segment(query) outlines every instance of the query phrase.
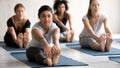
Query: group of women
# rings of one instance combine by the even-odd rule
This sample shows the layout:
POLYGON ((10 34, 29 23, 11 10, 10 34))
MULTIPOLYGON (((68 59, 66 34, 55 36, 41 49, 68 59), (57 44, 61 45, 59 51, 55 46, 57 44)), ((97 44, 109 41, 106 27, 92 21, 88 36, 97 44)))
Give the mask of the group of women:
MULTIPOLYGON (((38 11, 38 17, 40 21, 39 21, 33 25, 31 32, 30 30, 30 26, 31 24, 27 17, 24 16, 25 7, 20 3, 16 5, 14 9, 15 15, 9 18, 7 22, 8 29, 4 37, 4 42, 5 42, 7 46, 17 47, 21 48, 25 48, 27 47, 26 51, 26 55, 29 60, 29 61, 33 61, 44 65, 52 66, 57 64, 60 54, 60 50, 59 41, 62 42, 73 42, 74 36, 74 29, 72 25, 71 16, 67 11, 69 8, 67 4, 68 3, 67 0, 56 0, 53 6, 54 11, 56 11, 53 14, 52 9, 52 8, 47 5, 42 5, 38 11), (32 35, 32 39, 30 42, 30 31, 32 35), (66 26, 67 22, 69 23, 69 27, 66 26)), ((82 22, 83 20, 84 28, 82 32, 81 32, 79 36, 79 40, 81 47, 86 48, 90 48, 94 50, 102 51, 109 51, 112 43, 112 34, 108 26, 107 17, 103 14, 99 12, 100 8, 99 6, 100 6, 99 0, 90 0, 87 14, 83 17, 82 22), (103 23, 105 32, 103 34, 101 31, 102 25, 103 23)))

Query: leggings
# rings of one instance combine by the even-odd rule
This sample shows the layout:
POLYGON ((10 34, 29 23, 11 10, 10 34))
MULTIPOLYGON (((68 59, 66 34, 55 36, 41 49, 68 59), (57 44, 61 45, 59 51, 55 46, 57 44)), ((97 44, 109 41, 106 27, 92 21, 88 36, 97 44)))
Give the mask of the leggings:
POLYGON ((39 64, 44 64, 43 59, 44 61, 45 57, 43 49, 36 47, 29 47, 26 51, 26 55, 29 61, 36 62, 39 64))

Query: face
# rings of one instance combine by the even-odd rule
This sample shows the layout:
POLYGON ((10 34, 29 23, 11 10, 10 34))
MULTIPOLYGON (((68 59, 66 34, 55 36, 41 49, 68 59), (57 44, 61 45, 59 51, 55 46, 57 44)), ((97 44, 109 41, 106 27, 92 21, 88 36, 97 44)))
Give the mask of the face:
POLYGON ((43 27, 49 27, 52 21, 52 15, 51 11, 43 11, 40 15, 40 22, 43 27))
POLYGON ((98 12, 100 9, 100 5, 98 0, 93 0, 90 6, 91 11, 94 12, 98 12))
POLYGON ((24 10, 26 10, 22 7, 19 7, 15 12, 18 17, 20 17, 24 16, 24 10))
POLYGON ((58 5, 58 12, 63 13, 65 12, 65 6, 62 2, 62 4, 58 5))

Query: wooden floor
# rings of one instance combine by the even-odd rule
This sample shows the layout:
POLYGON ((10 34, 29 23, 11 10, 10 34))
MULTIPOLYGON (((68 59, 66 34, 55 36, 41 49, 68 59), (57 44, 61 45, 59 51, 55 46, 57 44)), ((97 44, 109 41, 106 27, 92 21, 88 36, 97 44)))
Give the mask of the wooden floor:
MULTIPOLYGON (((61 48, 61 54, 68 57, 73 59, 79 61, 89 64, 88 66, 77 66, 67 67, 70 68, 120 68, 120 63, 114 62, 109 60, 108 57, 109 56, 93 56, 80 52, 66 47, 65 44, 60 44, 61 48)), ((19 61, 10 55, 10 52, 8 52, 2 48, 0 46, 0 67, 3 68, 30 68, 30 67, 19 61)), ((113 47, 115 47, 120 49, 120 43, 117 42, 113 42, 112 48, 113 47)), ((59 68, 66 68, 64 67, 56 67, 59 68)))

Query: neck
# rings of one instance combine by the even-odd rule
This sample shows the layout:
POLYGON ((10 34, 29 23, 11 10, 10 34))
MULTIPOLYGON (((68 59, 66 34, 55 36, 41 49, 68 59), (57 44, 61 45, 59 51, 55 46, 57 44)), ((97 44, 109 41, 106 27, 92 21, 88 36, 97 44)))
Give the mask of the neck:
POLYGON ((94 13, 96 12, 92 13, 92 17, 96 17, 100 15, 99 14, 98 12, 94 13))
POLYGON ((44 25, 42 25, 39 21, 39 24, 43 29, 46 35, 48 33, 49 29, 50 28, 44 25))
POLYGON ((18 21, 20 21, 24 19, 24 16, 17 16, 16 14, 15 19, 18 21))
POLYGON ((59 16, 63 16, 64 14, 64 12, 58 12, 58 14, 59 16))

